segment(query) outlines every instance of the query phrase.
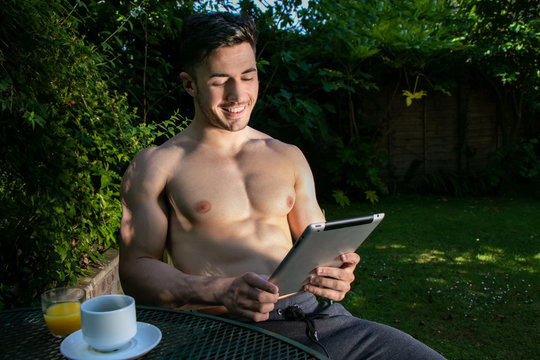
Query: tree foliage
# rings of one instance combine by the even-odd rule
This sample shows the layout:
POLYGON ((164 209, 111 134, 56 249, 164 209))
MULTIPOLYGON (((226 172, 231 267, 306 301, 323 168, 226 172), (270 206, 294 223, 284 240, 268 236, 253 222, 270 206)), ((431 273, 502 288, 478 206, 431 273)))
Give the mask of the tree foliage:
POLYGON ((5 148, 0 157, 0 225, 2 238, 0 255, 1 273, 0 306, 27 302, 38 295, 45 287, 70 283, 92 262, 99 263, 99 250, 115 244, 121 211, 118 194, 121 175, 127 163, 136 150, 148 145, 149 130, 130 125, 135 120, 134 111, 128 105, 124 96, 108 87, 107 73, 101 71, 105 59, 93 46, 86 44, 76 30, 78 21, 60 1, 42 2, 14 1, 5 1, 0 11, 0 32, 2 39, 0 46, 0 140, 5 148))
POLYGON ((386 185, 381 181, 380 170, 387 157, 375 148, 375 142, 382 132, 381 127, 369 125, 364 105, 372 100, 380 87, 389 83, 400 89, 408 103, 427 95, 431 91, 448 92, 451 74, 442 70, 444 64, 447 72, 453 58, 465 50, 459 29, 464 24, 455 17, 456 8, 451 1, 426 1, 422 0, 397 2, 368 0, 362 1, 323 1, 311 2, 307 8, 298 10, 298 25, 292 35, 290 31, 281 31, 277 37, 269 24, 264 23, 258 27, 271 32, 271 37, 262 44, 269 65, 263 80, 260 109, 255 116, 255 122, 264 126, 279 137, 288 136, 293 141, 301 143, 311 157, 321 188, 330 189, 337 201, 346 205, 348 197, 376 202, 377 195, 388 193, 386 185))
POLYGON ((540 105, 540 15, 537 0, 508 0, 500 1, 478 0, 467 0, 461 2, 460 11, 468 20, 471 25, 467 30, 466 40, 470 47, 469 56, 469 62, 482 72, 484 76, 492 85, 492 90, 496 93, 503 115, 499 120, 499 126, 501 130, 504 143, 510 145, 514 144, 519 140, 520 130, 537 128, 540 105))
POLYGON ((85 22, 79 28, 80 34, 102 54, 108 59, 101 71, 109 74, 109 86, 126 93, 129 106, 136 109, 139 122, 144 123, 160 122, 168 118, 175 108, 191 108, 191 101, 183 95, 183 89, 180 81, 178 65, 178 40, 183 18, 194 11, 193 2, 186 2, 178 5, 172 1, 133 0, 113 2, 107 1, 87 2, 86 6, 75 8, 75 14, 85 22))
POLYGON ((374 145, 382 133, 381 127, 370 122, 366 104, 373 108, 380 87, 390 86, 407 105, 439 91, 449 95, 451 87, 479 70, 492 85, 504 114, 499 124, 507 144, 518 143, 519 129, 529 130, 530 138, 513 148, 527 159, 519 163, 519 174, 536 182, 538 178, 538 144, 532 129, 538 129, 540 25, 536 3, 531 0, 408 0, 404 1, 372 0, 310 1, 306 8, 301 0, 277 1, 263 9, 252 0, 231 1, 85 0, 20 1, 6 0, 0 11, 0 140, 5 150, 0 156, 1 307, 30 302, 45 287, 69 283, 89 265, 98 262, 100 250, 114 245, 121 215, 118 193, 122 173, 135 152, 179 132, 193 113, 192 99, 184 94, 179 77, 177 44, 184 17, 196 11, 241 11, 254 17, 260 32, 257 60, 261 79, 258 104, 252 120, 252 125, 281 139, 301 146, 313 167, 321 197, 330 196, 343 206, 361 198, 373 203, 388 190, 379 173, 387 159, 374 145))

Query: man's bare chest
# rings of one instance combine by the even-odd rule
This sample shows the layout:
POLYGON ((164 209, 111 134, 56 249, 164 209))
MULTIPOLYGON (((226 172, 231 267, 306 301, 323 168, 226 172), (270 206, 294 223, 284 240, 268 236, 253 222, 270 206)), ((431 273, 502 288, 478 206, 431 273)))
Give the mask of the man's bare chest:
POLYGON ((244 155, 236 157, 206 156, 185 157, 174 170, 167 185, 167 191, 170 202, 179 213, 191 221, 214 222, 241 221, 255 216, 260 217, 286 216, 294 204, 295 199, 294 184, 294 171, 286 159, 274 154, 264 154, 244 155))

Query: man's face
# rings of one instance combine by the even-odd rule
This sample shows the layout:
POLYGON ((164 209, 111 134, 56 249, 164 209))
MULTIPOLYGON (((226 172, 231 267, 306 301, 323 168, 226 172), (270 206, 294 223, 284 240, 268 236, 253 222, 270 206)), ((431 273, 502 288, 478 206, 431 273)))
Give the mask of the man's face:
POLYGON ((238 131, 244 129, 247 125, 258 95, 258 80, 255 55, 253 49, 249 43, 246 42, 233 46, 216 49, 209 55, 206 61, 195 67, 195 97, 196 116, 202 115, 208 125, 231 131, 238 131))

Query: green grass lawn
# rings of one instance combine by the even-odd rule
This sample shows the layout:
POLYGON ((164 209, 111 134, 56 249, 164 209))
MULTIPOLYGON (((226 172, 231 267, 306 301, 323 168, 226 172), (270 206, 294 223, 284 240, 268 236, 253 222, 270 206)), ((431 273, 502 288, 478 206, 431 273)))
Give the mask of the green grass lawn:
POLYGON ((412 335, 441 353, 449 359, 540 359, 540 245, 540 200, 521 197, 511 198, 452 198, 413 196, 400 196, 386 199, 375 205, 359 204, 344 208, 333 205, 324 205, 328 219, 333 219, 378 212, 386 212, 386 218, 358 250, 362 258, 357 270, 353 288, 342 303, 355 315, 396 327, 412 335))

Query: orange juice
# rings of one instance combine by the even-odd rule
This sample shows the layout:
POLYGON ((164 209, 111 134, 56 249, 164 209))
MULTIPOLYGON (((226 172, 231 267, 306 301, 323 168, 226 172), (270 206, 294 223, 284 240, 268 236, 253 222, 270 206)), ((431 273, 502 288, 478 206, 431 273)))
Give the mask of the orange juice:
POLYGON ((50 331, 57 336, 66 336, 80 329, 81 328, 80 315, 80 303, 76 302, 63 303, 55 304, 49 307, 44 315, 45 321, 50 331))

